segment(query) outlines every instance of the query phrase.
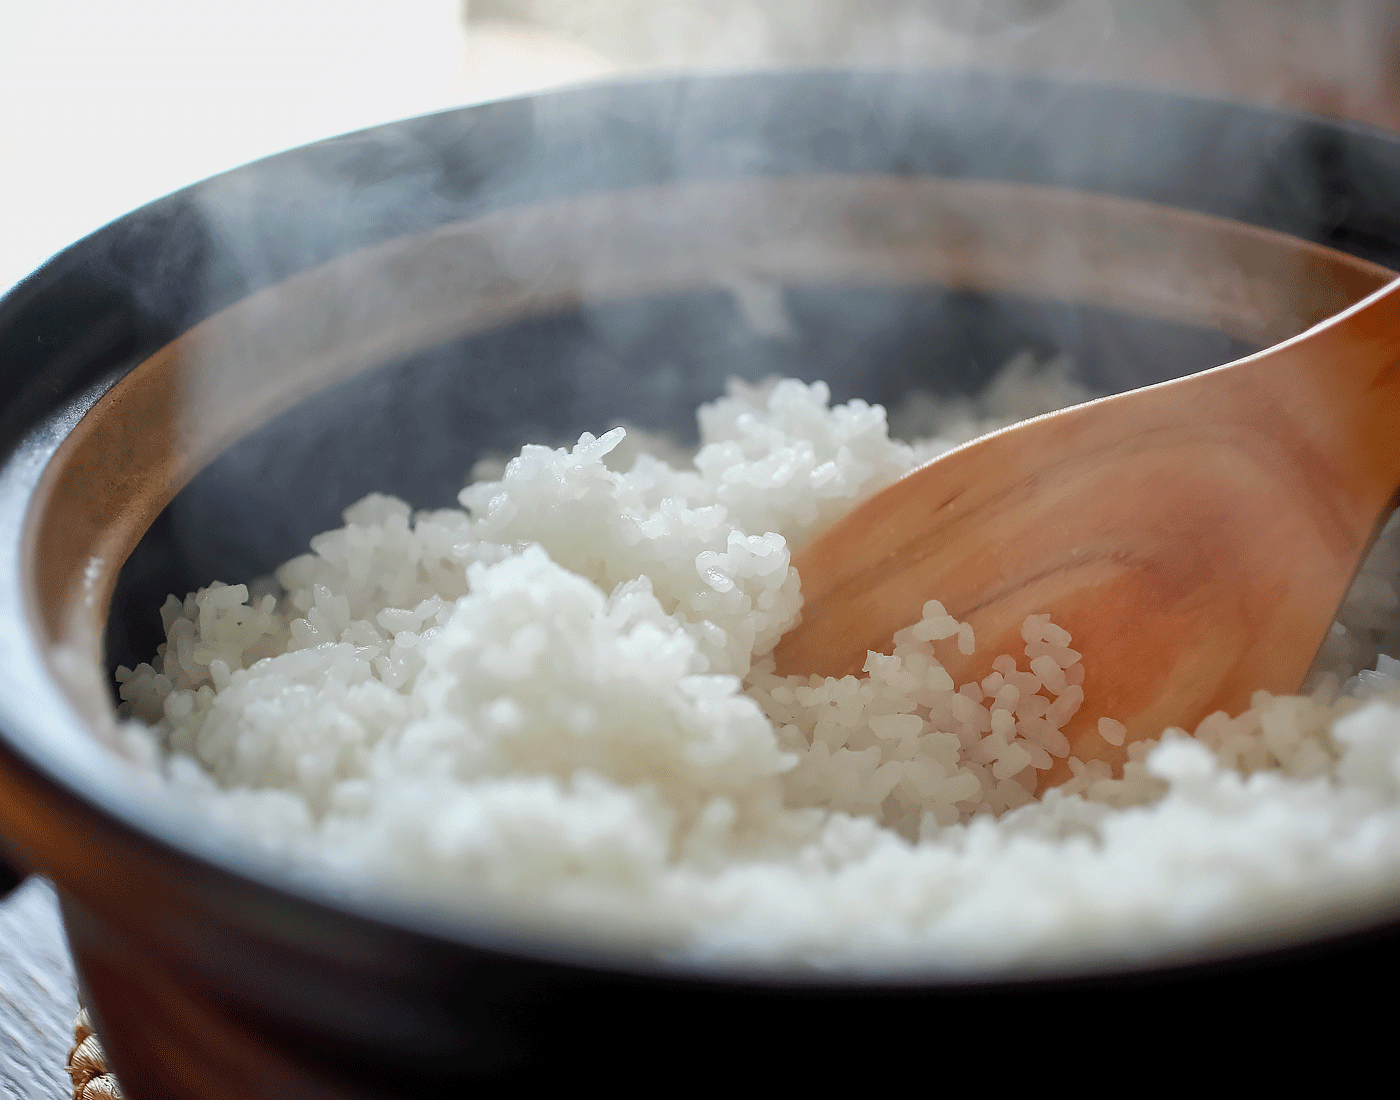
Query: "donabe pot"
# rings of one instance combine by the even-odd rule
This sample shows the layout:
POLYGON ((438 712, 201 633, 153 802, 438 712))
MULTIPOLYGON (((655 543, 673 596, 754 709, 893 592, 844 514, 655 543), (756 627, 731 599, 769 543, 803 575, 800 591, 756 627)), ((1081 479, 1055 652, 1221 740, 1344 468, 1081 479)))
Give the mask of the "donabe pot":
POLYGON ((1017 351, 1070 352, 1087 383, 1116 391, 1218 364, 1302 330, 1386 282, 1400 265, 1400 142, 1385 133, 1257 107, 1121 88, 982 76, 822 73, 634 83, 514 100, 384 126, 258 161, 142 208, 66 250, 0 301, 0 539, 0 844, 11 863, 55 880, 80 976, 129 1097, 430 1096, 491 1074, 574 1065, 582 1072, 643 1075, 659 1056, 725 1070, 782 1042, 833 1033, 854 1058, 999 1003, 1189 982, 1196 993, 1228 999, 1368 975, 1396 960, 1395 914, 1344 914, 1307 944, 1249 943, 1232 955, 1089 973, 1016 973, 978 981, 727 970, 654 961, 348 892, 206 832, 133 782, 96 739, 110 735, 110 669, 147 658, 161 639, 157 609, 166 593, 266 573, 371 489, 398 493, 418 506, 449 505, 476 456, 628 422, 683 434, 728 375, 826 378, 835 397, 895 402, 911 388, 971 392, 1017 351))

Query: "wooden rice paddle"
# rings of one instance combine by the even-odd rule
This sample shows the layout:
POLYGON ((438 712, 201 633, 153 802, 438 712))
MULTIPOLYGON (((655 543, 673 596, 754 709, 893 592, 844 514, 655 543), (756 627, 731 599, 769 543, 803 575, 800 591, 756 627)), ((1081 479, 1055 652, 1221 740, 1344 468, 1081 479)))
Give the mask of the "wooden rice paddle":
MULTIPOLYGON (((918 620, 924 601, 935 598, 975 629, 977 652, 962 658, 951 640, 936 646, 957 685, 986 675, 996 654, 1011 653, 1025 667, 1020 629, 1026 614, 1047 613, 1070 633, 1085 665, 1085 704, 1065 728, 1073 755, 1121 766, 1127 751, 1100 738, 1096 720, 1103 715, 1125 723, 1128 742, 1157 735, 1170 726, 1192 730, 1211 711, 1244 711, 1254 691, 1296 692, 1400 486, 1400 284, 1400 279, 1329 320, 1264 352, 1196 375, 1077 406, 982 437, 912 472, 862 504, 795 555, 804 594, 802 621, 777 646, 779 672, 837 675, 860 672, 868 650, 889 651, 893 632, 918 620)), ((1042 789, 1069 777, 1062 759, 1042 777, 1042 789)))

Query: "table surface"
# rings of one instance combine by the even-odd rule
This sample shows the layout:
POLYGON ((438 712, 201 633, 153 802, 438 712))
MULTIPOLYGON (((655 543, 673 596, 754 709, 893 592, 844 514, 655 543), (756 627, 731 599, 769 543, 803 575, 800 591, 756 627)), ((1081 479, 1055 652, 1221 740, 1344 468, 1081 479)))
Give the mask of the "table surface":
POLYGON ((52 887, 44 880, 31 879, 0 905, 0 1096, 5 1100, 52 1100, 72 1094, 65 1067, 77 1005, 74 975, 52 887))

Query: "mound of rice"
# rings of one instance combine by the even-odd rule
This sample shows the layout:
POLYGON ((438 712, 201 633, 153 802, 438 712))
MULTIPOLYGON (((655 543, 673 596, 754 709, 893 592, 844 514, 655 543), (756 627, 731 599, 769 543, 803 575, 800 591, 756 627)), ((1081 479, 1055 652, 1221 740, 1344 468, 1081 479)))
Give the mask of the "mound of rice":
POLYGON ((652 954, 768 965, 991 971, 1156 958, 1343 919, 1400 895, 1400 663, 1375 652, 1396 642, 1396 530, 1378 545, 1326 650, 1332 666, 1306 697, 1255 696, 1252 710, 1134 746, 1124 775, 1071 758, 1074 780, 1035 801, 1036 774, 1069 751, 1059 726, 1093 699, 1093 676, 1047 613, 1026 620, 1024 653, 996 655, 986 680, 954 685, 938 654, 975 645, 971 632, 931 600, 856 679, 777 678, 770 651, 802 606, 790 549, 906 470, 986 428, 1086 398, 1063 371, 1019 360, 978 403, 919 399, 896 413, 901 433, 935 435, 912 445, 890 439, 884 409, 857 401, 832 408, 824 383, 729 384, 727 396, 698 410, 702 444, 692 460, 665 441, 619 427, 565 449, 529 445, 507 463, 483 461, 455 510, 415 513, 402 500, 371 495, 263 586, 214 585, 163 607, 167 641, 152 664, 118 671, 123 715, 149 725, 165 785, 224 827, 296 864, 328 867, 356 890, 389 890, 539 930, 560 928, 652 954))

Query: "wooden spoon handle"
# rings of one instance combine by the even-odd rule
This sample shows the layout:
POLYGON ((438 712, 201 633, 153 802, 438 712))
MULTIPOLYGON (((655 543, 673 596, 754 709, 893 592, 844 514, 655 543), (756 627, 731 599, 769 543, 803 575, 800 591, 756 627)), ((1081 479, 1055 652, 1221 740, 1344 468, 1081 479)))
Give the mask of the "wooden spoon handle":
POLYGON ((1229 385, 1217 391, 1221 400, 1227 394, 1236 404, 1236 417, 1262 430, 1276 418, 1269 431, 1291 448, 1300 493, 1318 505, 1350 512, 1348 525, 1359 530, 1365 550, 1376 525, 1391 509, 1396 486, 1400 484, 1400 280, 1396 280, 1333 318, 1269 350, 1190 380, 1216 394, 1213 375, 1229 385))

